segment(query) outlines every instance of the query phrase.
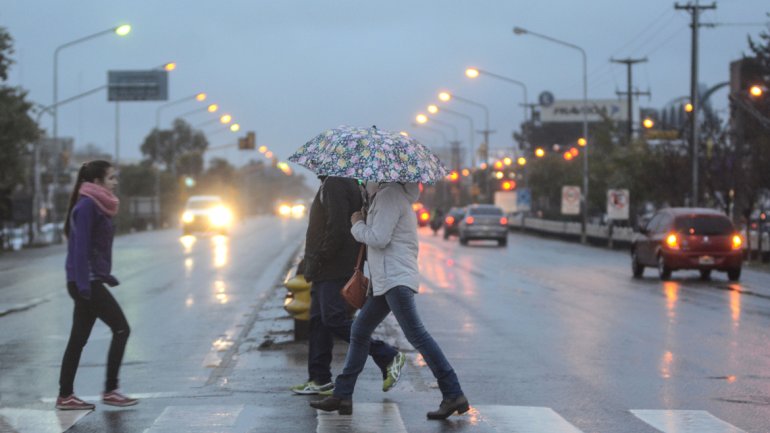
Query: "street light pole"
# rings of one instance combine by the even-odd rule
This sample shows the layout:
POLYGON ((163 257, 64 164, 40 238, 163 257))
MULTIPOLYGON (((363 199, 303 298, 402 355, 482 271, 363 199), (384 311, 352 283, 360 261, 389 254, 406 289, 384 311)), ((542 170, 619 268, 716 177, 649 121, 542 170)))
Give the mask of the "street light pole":
POLYGON ((435 107, 435 114, 442 111, 453 115, 465 118, 469 123, 469 142, 471 155, 472 159, 471 163, 471 167, 475 167, 475 152, 474 133, 475 129, 474 124, 472 117, 462 113, 442 107, 441 109, 434 106, 429 107, 429 112, 431 107, 435 107))
MULTIPOLYGON (((161 113, 163 110, 172 106, 193 100, 204 101, 207 97, 205 93, 197 93, 192 95, 182 98, 160 105, 156 110, 155 146, 156 156, 160 156, 160 135, 161 113)), ((161 222, 161 205, 160 182, 160 170, 158 169, 156 174, 155 183, 155 188, 156 200, 158 207, 155 220, 156 228, 160 228, 161 222)), ((167 167, 172 173, 176 180, 173 148, 172 146, 172 156, 171 167, 167 167)))
POLYGON ((53 137, 55 140, 58 136, 58 117, 57 106, 61 104, 58 103, 58 60, 59 52, 63 49, 92 39, 106 34, 113 33, 123 36, 127 35, 131 31, 131 26, 127 25, 120 25, 68 42, 57 47, 54 52, 53 67, 53 102, 51 106, 53 109, 53 137))
POLYGON ((583 93, 583 138, 587 141, 583 151, 583 194, 581 194, 581 209, 582 213, 581 226, 581 243, 587 243, 587 237, 586 230, 588 209, 587 209, 589 189, 588 138, 588 124, 587 73, 587 56, 585 50, 577 45, 534 32, 518 27, 514 27, 513 32, 517 35, 529 34, 579 51, 582 57, 583 93))
POLYGON ((480 147, 479 152, 483 163, 486 163, 488 158, 489 134, 496 132, 489 129, 489 111, 487 106, 472 100, 458 96, 458 95, 448 92, 441 92, 439 95, 439 99, 444 102, 449 102, 451 99, 455 99, 461 102, 479 107, 484 111, 485 121, 485 129, 477 132, 483 133, 484 138, 484 142, 480 147))
POLYGON ((523 106, 524 110, 524 121, 526 122, 528 119, 528 109, 529 105, 528 100, 528 93, 527 86, 523 82, 507 77, 484 70, 476 68, 470 68, 466 71, 466 75, 470 78, 475 78, 472 71, 474 71, 479 75, 486 75, 496 79, 510 83, 518 86, 522 88, 523 92, 523 96, 524 102, 523 106))
POLYGON ((445 133, 441 130, 440 129, 431 127, 424 124, 412 123, 411 125, 414 127, 419 128, 423 128, 429 131, 440 135, 442 138, 444 145, 448 144, 449 140, 445 133))

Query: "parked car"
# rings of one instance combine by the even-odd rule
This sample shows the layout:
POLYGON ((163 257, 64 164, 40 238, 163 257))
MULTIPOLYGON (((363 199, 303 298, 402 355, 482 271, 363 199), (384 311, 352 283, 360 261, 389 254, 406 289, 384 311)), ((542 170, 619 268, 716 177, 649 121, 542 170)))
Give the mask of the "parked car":
POLYGON ((444 219, 443 224, 443 237, 446 241, 451 236, 458 236, 458 227, 460 222, 464 216, 466 211, 465 208, 452 207, 448 212, 444 219))
POLYGON ((500 207, 488 204, 475 204, 467 207, 464 215, 458 225, 458 232, 459 240, 461 245, 467 245, 469 240, 488 239, 497 240, 499 246, 507 246, 508 223, 507 218, 500 207))
POLYGON ((222 234, 227 234, 233 222, 233 215, 232 211, 219 196, 210 195, 202 196, 191 196, 187 201, 181 217, 182 230, 184 235, 188 235, 194 232, 214 232, 222 234))
POLYGON ((723 214, 715 210, 702 208, 669 208, 657 212, 634 239, 631 248, 631 259, 633 276, 638 278, 642 276, 645 267, 657 267, 660 280, 669 280, 673 271, 683 269, 698 269, 702 279, 709 279, 713 270, 726 272, 730 281, 738 281, 741 276, 743 239, 736 230, 731 220, 723 214))

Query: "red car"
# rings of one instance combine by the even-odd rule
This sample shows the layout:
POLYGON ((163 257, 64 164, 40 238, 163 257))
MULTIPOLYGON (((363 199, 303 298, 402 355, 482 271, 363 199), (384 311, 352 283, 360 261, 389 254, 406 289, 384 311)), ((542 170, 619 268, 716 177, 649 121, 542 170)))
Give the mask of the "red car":
POLYGON ((673 271, 683 269, 699 269, 702 279, 709 279, 713 270, 726 272, 730 281, 739 281, 741 273, 743 239, 735 229, 730 219, 718 211, 702 208, 669 208, 657 212, 631 244, 632 273, 634 277, 641 277, 645 267, 657 267, 660 280, 669 280, 673 271))

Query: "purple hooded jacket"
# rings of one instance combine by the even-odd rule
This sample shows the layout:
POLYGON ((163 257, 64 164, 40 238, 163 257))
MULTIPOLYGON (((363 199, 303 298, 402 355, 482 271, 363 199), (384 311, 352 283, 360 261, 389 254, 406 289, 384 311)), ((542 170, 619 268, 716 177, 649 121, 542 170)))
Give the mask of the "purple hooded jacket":
POLYGON ((112 286, 119 285, 118 279, 111 275, 112 257, 112 247, 115 229, 111 218, 99 209, 94 200, 85 196, 80 196, 71 213, 70 230, 68 238, 68 251, 66 261, 66 269, 67 281, 76 283, 80 295, 86 298, 90 298, 91 291, 90 282, 96 280, 112 286))

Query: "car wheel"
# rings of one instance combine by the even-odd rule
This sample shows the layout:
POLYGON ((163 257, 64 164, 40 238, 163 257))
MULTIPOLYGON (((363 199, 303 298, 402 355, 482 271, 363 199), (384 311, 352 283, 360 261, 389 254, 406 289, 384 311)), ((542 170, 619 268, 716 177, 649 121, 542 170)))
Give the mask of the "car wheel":
POLYGON ((710 280, 712 270, 710 269, 700 269, 700 276, 702 280, 710 280))
POLYGON ((642 278, 644 270, 644 266, 640 264, 638 258, 636 250, 634 249, 631 254, 632 273, 634 278, 642 278))
POLYGON ((449 239, 449 235, 448 232, 444 231, 443 238, 444 240, 448 240, 449 239))
POLYGON ((459 241, 461 245, 467 245, 468 243, 468 239, 461 235, 459 238, 459 241))
POLYGON ((734 282, 739 280, 741 275, 741 269, 740 267, 738 268, 728 269, 727 273, 728 277, 729 280, 734 282))
POLYGON ((670 268, 665 264, 665 260, 663 256, 659 254, 658 259, 658 266, 657 264, 659 276, 661 280, 666 281, 670 280, 672 272, 671 268, 670 268))
POLYGON ((498 239, 498 246, 503 247, 507 246, 507 239, 505 238, 501 239, 498 239))

